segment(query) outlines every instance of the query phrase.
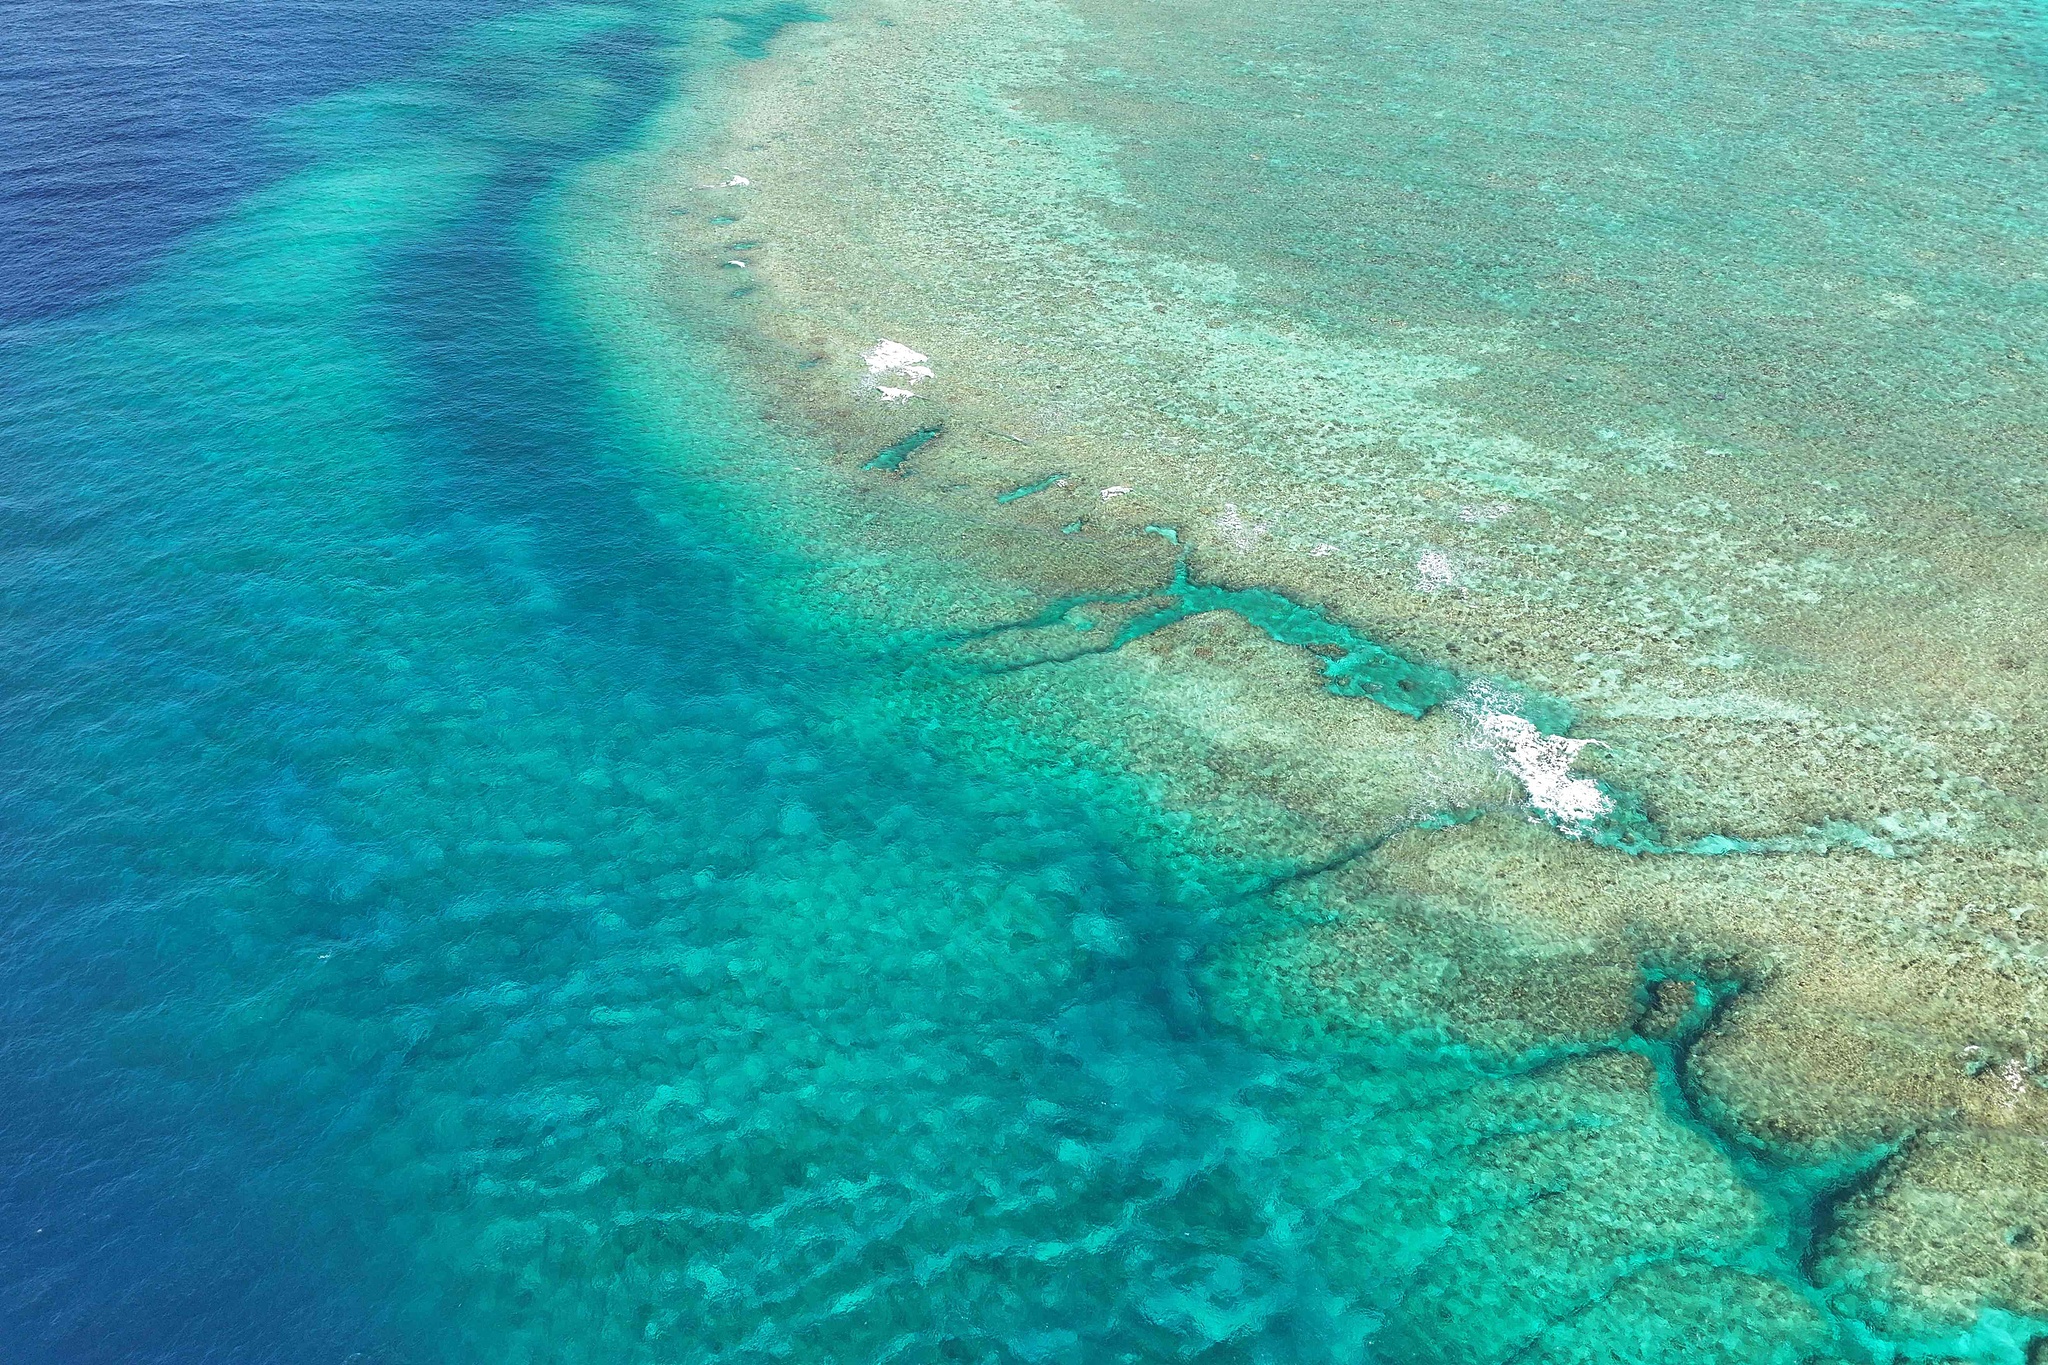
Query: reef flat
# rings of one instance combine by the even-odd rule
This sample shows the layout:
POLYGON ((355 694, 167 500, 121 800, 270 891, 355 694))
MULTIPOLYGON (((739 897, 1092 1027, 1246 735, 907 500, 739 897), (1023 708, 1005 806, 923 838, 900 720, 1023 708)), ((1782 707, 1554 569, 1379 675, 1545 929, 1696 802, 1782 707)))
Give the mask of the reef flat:
POLYGON ((1300 1207, 1316 1209, 1317 1259, 1392 1359, 2021 1359, 2048 1316, 2048 1082, 2043 1072, 2048 726, 2038 702, 2048 611, 2041 25, 2015 5, 1324 6, 1316 3, 873 0, 785 30, 710 103, 711 141, 656 138, 632 171, 618 234, 637 246, 583 267, 634 280, 639 330, 611 319, 621 368, 646 367, 665 326, 714 330, 767 418, 826 452, 720 467, 766 530, 822 565, 797 593, 899 660, 906 685, 881 699, 968 762, 1078 774, 1130 794, 1130 837, 1170 851, 1239 917, 1202 969, 1209 1008, 1258 1046, 1320 1067, 1294 1096, 1300 1207))

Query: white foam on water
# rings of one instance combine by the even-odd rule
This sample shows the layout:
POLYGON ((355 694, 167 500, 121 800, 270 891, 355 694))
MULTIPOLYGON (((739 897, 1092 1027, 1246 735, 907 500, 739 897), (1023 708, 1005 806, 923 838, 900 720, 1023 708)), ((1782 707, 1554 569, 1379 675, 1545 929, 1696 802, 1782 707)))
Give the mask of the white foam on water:
POLYGON ((1613 810, 1613 802, 1593 779, 1570 774, 1579 752, 1598 741, 1543 734, 1535 724, 1506 706, 1507 699, 1493 689, 1477 683, 1451 702, 1452 707, 1473 719, 1479 742, 1522 787, 1530 806, 1555 820, 1567 833, 1581 833, 1586 825, 1613 810))
POLYGON ((876 388, 883 402, 899 402, 914 396, 913 386, 934 376, 928 356, 902 343, 884 338, 860 354, 867 373, 867 382, 876 388), (895 384, 883 383, 884 379, 897 380, 895 384))
POLYGON ((887 374, 907 376, 913 380, 931 378, 933 373, 928 364, 929 357, 902 343, 886 339, 882 339, 861 354, 869 374, 877 377, 887 374))

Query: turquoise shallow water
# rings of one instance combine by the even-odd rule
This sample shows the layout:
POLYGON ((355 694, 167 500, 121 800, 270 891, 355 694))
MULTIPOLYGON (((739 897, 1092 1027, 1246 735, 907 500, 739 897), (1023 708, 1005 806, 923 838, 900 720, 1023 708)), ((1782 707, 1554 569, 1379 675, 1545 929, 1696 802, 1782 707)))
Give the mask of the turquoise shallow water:
POLYGON ((8 354, 7 442, 21 463, 8 515, 7 814, 14 881, 6 1073, 28 1100, 11 1114, 7 1318, 38 1359, 598 1359, 781 1355, 808 1337, 869 1360, 953 1333, 1049 1359, 1104 1331, 1165 1346, 1209 1311, 1202 1282, 1220 1271, 1281 1338, 1329 1315, 1309 1263, 1271 1235, 1258 1191, 1229 1174, 1234 1157, 1268 1139, 1252 1097, 1278 1069, 1205 1023, 1188 979, 1204 918, 1125 865, 1065 792, 973 781, 892 734, 849 734, 828 715, 837 661, 751 627, 745 605, 776 563, 721 540, 715 503, 656 483, 545 287, 544 197, 565 169, 620 142, 701 44, 745 49, 757 33, 684 29, 682 50, 628 11, 551 11, 486 29, 413 80, 337 96, 284 126, 310 164, 189 242, 131 297, 16 339, 8 354))
MULTIPOLYGON (((694 18, 668 8, 543 9, 482 26, 410 76, 298 108, 274 130, 301 165, 177 246, 135 290, 8 337, 3 750, 8 899, 0 1073, 15 1100, 0 1119, 0 1325, 26 1361, 1225 1360, 1893 1359, 1862 1302, 1809 1281, 1827 1190, 1857 1171, 1784 1169, 1729 1143, 1691 1106, 1671 1033, 1640 1026, 1562 1050, 1483 1053, 1433 1042, 1419 1004, 1315 1012, 1278 998, 1240 950, 1312 913, 1204 892, 1106 816, 1088 774, 951 760, 858 699, 901 685, 885 651, 842 649, 839 623, 766 608, 801 563, 741 538, 731 492, 672 474, 775 444, 709 370, 671 376, 699 424, 677 434, 639 426, 562 292, 566 179, 802 11, 694 18)), ((1957 1350, 2016 1360, 2021 1336, 1997 1324, 1957 1350)))

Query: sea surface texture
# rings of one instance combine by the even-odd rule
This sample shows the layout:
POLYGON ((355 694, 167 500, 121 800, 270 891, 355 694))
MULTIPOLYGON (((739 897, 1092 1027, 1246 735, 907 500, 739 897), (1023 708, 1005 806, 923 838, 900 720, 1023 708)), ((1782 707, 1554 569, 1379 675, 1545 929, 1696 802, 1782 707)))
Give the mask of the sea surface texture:
POLYGON ((158 3, 81 0, 0 14, 0 1358, 11 1365, 1094 1362, 2037 1364, 2048 1345, 2048 1068, 2041 725, 2043 311, 2041 21, 2024 5, 1580 6, 1041 3, 158 3))

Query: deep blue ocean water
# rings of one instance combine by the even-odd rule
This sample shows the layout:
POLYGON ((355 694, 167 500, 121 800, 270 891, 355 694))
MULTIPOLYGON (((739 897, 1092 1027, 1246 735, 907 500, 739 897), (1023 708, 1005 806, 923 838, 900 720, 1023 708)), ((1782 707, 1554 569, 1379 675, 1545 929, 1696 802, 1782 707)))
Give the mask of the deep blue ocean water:
MULTIPOLYGON (((135 861, 162 841, 163 810, 110 840, 90 837, 78 790, 113 761, 191 815, 265 780, 170 744, 162 726, 201 673, 246 688, 263 665, 233 658, 233 609, 195 555, 242 470, 223 460, 220 480, 186 481, 210 437, 242 420, 273 420, 263 393, 238 392, 232 376, 199 376, 197 391, 174 395, 190 378, 143 331, 234 349, 250 335, 215 332, 247 302, 161 281, 124 308, 122 291, 234 209, 235 199, 306 160, 306 150, 264 122, 310 97, 406 67, 497 6, 402 3, 299 5, 92 3, 8 6, 8 60, 0 73, 0 309, 16 324, 5 349, 8 583, 5 711, 9 1039, 0 1068, 12 1099, 1 1127, 0 1331, 11 1359, 341 1359, 374 1341, 375 1304, 353 1301, 350 1281, 324 1276, 247 1192, 251 1137, 199 1095, 159 1077, 138 1086, 119 1053, 82 1055, 78 1046, 151 984, 140 942, 119 932, 94 940, 114 906, 161 907, 166 881, 141 890, 135 861)), ((238 528, 245 545, 281 530, 275 522, 238 528)), ((138 812, 135 793, 102 808, 138 812)))
POLYGON ((289 163, 289 149, 262 134, 263 119, 304 100, 400 69, 467 23, 507 7, 505 0, 343 0, 339 3, 245 3, 233 0, 145 3, 134 0, 9 0, 0 14, 0 223, 0 320, 78 310, 135 278, 174 241, 220 215, 236 198, 279 174, 289 163))

